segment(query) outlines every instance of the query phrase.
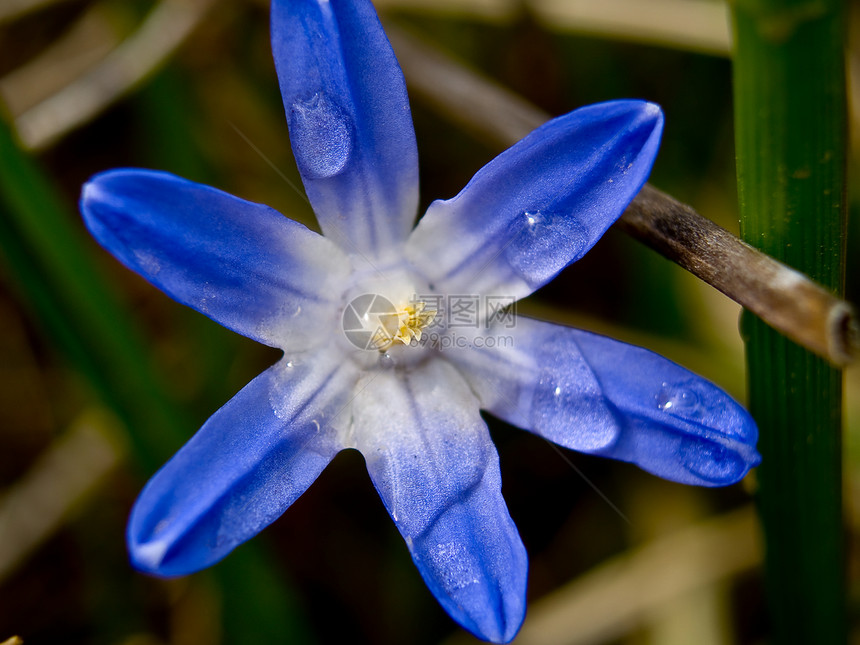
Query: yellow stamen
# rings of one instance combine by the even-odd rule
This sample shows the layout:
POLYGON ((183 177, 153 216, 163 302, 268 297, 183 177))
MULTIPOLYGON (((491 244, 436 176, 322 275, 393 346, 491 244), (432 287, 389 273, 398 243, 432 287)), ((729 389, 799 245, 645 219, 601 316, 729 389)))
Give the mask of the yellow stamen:
POLYGON ((398 342, 407 345, 413 341, 420 342, 422 335, 422 330, 430 325, 438 313, 434 310, 427 310, 424 302, 409 303, 395 312, 386 314, 380 314, 381 327, 373 337, 373 345, 381 351, 385 351, 398 342))

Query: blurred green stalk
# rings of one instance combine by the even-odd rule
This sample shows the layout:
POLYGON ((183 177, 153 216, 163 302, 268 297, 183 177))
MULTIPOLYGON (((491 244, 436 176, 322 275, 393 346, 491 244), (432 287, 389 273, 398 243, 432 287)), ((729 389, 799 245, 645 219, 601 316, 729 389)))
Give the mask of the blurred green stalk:
MULTIPOLYGON (((0 119, 0 257, 45 331, 129 428, 130 457, 149 474, 180 446, 193 427, 167 392, 167 388, 153 368, 142 336, 96 265, 87 247, 94 245, 74 223, 73 214, 38 165, 19 148, 8 126, 0 119)), ((278 575, 260 542, 245 544, 213 570, 219 585, 224 618, 225 642, 237 645, 254 645, 272 642, 314 642, 287 583, 278 575)))
POLYGON ((184 418, 153 371, 150 358, 142 337, 93 261, 88 246, 94 246, 75 225, 72 213, 38 166, 18 146, 8 126, 0 120, 0 250, 22 294, 46 333, 68 357, 132 431, 129 435, 134 459, 149 473, 178 448, 192 426, 184 418))
MULTIPOLYGON (((847 215, 845 192, 846 106, 844 59, 846 8, 841 0, 737 0, 733 5, 736 142, 742 237, 749 243, 814 278, 838 295, 843 294, 845 238, 847 215)), ((750 408, 760 427, 759 502, 766 543, 765 572, 773 643, 844 643, 846 639, 841 463, 842 374, 823 361, 799 347, 750 315, 745 313, 750 408)))

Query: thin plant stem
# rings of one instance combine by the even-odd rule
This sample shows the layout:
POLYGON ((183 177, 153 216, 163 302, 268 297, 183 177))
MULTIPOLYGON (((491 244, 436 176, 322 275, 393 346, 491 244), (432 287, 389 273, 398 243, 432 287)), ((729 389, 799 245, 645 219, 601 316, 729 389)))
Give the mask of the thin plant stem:
MULTIPOLYGON (((764 319, 770 325, 834 364, 844 366, 855 360, 860 346, 857 317, 853 307, 803 275, 755 249, 699 214, 689 206, 647 184, 615 225, 644 243, 764 319)), ((497 85, 429 46, 389 25, 388 30, 412 92, 433 109, 492 145, 510 146, 549 119, 550 115, 508 90, 497 85)))

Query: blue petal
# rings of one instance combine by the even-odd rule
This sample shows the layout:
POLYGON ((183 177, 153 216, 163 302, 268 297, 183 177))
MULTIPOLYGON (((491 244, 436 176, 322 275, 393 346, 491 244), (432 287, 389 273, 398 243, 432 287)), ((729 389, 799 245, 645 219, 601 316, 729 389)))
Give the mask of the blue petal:
POLYGON ((527 429, 565 447, 634 463, 653 474, 682 483, 709 486, 727 485, 738 481, 761 460, 755 448, 758 430, 750 415, 721 389, 676 364, 649 351, 591 333, 519 317, 515 329, 492 329, 476 339, 471 350, 450 355, 462 368, 485 409, 511 423, 527 429))
POLYGON ((425 582, 447 612, 464 627, 483 639, 506 643, 514 637, 524 618, 527 565, 526 553, 503 500, 497 454, 478 411, 478 403, 460 374, 449 364, 437 358, 409 371, 389 370, 370 374, 358 385, 353 410, 355 447, 364 454, 369 472, 384 503, 400 531, 425 582))
POLYGON ((300 355, 287 362, 286 358, 260 375, 211 417, 200 430, 146 485, 132 511, 126 535, 132 564, 141 571, 162 576, 184 575, 212 565, 280 516, 316 478, 340 448, 338 427, 348 425, 348 415, 338 414, 345 408, 356 378, 355 370, 341 365, 335 352, 300 355))
POLYGON ((325 339, 320 320, 334 319, 348 269, 348 261, 334 244, 266 206, 245 201, 221 191, 161 172, 121 168, 96 175, 84 186, 80 205, 86 224, 97 240, 123 263, 180 302, 190 306, 227 327, 263 343, 283 348, 304 349, 325 339))
POLYGON ((272 46, 295 157, 310 200, 325 234, 351 253, 382 257, 394 243, 398 247, 411 230, 418 208, 418 168, 416 143, 403 76, 370 0, 273 0, 271 14, 272 46))
POLYGON ((641 101, 623 100, 588 106, 548 122, 482 168, 456 198, 433 202, 407 243, 407 256, 441 293, 493 294, 521 298, 546 283, 564 267, 583 256, 621 214, 646 181, 658 149, 663 120, 659 106, 641 101))

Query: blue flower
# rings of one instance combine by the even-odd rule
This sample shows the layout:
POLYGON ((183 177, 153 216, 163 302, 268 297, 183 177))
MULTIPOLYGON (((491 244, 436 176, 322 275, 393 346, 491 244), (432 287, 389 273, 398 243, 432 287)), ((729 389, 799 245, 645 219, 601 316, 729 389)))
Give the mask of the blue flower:
POLYGON ((272 44, 296 163, 325 237, 268 208, 165 173, 133 169, 112 170, 93 177, 83 190, 81 209, 90 232, 123 263, 174 298, 235 331, 283 351, 283 358, 240 391, 148 482, 132 510, 127 535, 132 564, 143 572, 165 576, 184 575, 214 564, 281 515, 343 448, 362 451, 370 476, 430 590, 455 620, 481 638, 505 643, 514 637, 524 617, 527 556, 501 495, 498 458, 479 409, 568 448, 631 462, 654 474, 683 483, 714 486, 737 482, 757 462, 755 424, 744 410, 717 387, 649 351, 582 331, 509 315, 503 306, 531 293, 589 250, 644 184, 658 148, 664 118, 656 104, 630 100, 591 105, 551 121, 483 167, 456 198, 434 202, 415 227, 418 200, 417 151, 403 76, 369 0, 275 0, 272 5, 272 44))

